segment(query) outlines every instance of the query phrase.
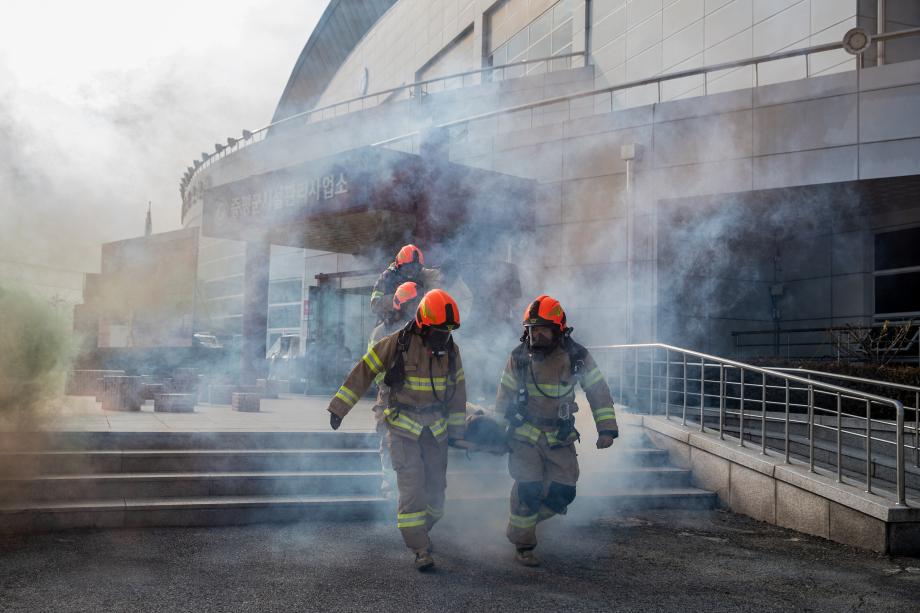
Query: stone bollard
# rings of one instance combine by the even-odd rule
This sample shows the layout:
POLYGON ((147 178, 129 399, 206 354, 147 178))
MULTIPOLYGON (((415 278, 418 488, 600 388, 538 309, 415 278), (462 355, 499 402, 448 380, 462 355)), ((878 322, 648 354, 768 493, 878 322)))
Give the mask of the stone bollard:
POLYGON ((139 411, 143 402, 143 390, 140 377, 132 376, 107 376, 102 379, 103 383, 102 400, 102 409, 106 411, 139 411))
POLYGON ((229 405, 232 401, 232 395, 237 386, 231 385, 209 385, 209 396, 208 400, 210 404, 218 404, 229 405))
POLYGON ((231 403, 232 410, 240 412, 260 412, 260 395, 257 393, 233 392, 231 403))
POLYGON ((65 389, 65 394, 75 396, 96 396, 101 398, 101 379, 105 376, 114 376, 125 375, 125 371, 121 370, 73 370, 68 373, 65 389))
POLYGON ((195 411, 196 398, 195 394, 157 393, 154 399, 154 412, 179 413, 191 413, 195 411))
POLYGON ((142 383, 143 392, 142 396, 143 400, 155 400, 156 396, 160 394, 166 393, 166 386, 161 383, 142 383))
POLYGON ((277 399, 279 396, 279 382, 275 380, 257 379, 257 388, 259 388, 262 399, 277 399))

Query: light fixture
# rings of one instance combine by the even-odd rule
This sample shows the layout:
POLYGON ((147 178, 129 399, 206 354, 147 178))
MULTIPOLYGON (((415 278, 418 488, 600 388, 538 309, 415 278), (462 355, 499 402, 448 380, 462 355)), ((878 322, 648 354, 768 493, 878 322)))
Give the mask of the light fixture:
POLYGON ((861 55, 867 50, 871 43, 871 36, 864 28, 856 27, 847 31, 843 38, 843 48, 849 53, 853 55, 861 55))
POLYGON ((248 139, 252 137, 252 132, 248 130, 244 129, 243 131, 242 129, 242 138, 244 139, 248 139))

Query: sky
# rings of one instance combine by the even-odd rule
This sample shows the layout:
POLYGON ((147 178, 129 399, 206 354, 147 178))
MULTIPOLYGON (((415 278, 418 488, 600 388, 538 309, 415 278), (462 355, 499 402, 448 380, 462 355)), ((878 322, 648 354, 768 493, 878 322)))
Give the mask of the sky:
POLYGON ((179 179, 192 159, 245 129, 254 130, 267 124, 299 54, 329 0, 194 1, 162 0, 156 3, 108 0, 4 0, 0 9, 0 265, 26 264, 81 271, 98 271, 101 243, 143 235, 147 201, 151 201, 155 233, 180 228, 179 179))

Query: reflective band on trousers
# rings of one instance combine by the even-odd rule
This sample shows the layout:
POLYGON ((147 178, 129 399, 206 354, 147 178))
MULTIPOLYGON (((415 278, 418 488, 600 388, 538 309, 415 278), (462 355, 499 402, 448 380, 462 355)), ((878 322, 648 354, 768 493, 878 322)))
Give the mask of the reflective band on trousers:
MULTIPOLYGON (((384 410, 384 414, 388 423, 394 427, 411 433, 416 438, 420 437, 425 426, 407 416, 401 414, 397 409, 391 407, 384 410)), ((432 424, 428 426, 435 438, 441 437, 447 430, 447 422, 442 418, 440 418, 432 424)))
POLYGON ((397 524, 398 528, 408 528, 422 526, 426 524, 428 511, 419 511, 421 512, 407 513, 399 513, 397 516, 397 524))
POLYGON ((513 514, 510 514, 509 523, 514 527, 521 529, 527 529, 535 527, 537 525, 539 513, 528 516, 521 516, 513 514))
POLYGON ((426 510, 427 514, 436 519, 443 517, 444 513, 443 509, 435 509, 429 505, 426 510))
POLYGON ((449 427, 463 426, 465 424, 465 420, 466 416, 465 412, 459 412, 455 413, 451 412, 449 416, 447 423, 449 427))
POLYGON ((369 349, 365 355, 363 356, 363 360, 370 369, 376 374, 382 371, 382 363, 377 355, 373 349, 369 349))
POLYGON ((354 405, 358 400, 358 396, 352 391, 348 388, 343 385, 339 389, 335 395, 335 396, 341 400, 350 407, 354 405))

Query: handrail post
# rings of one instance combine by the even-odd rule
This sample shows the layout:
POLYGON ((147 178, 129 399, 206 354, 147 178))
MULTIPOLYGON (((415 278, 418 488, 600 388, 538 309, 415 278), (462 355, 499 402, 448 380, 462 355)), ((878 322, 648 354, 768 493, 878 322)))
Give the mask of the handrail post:
POLYGON ((871 494, 871 450, 872 446, 871 441, 871 400, 866 399, 866 404, 866 485, 866 492, 871 494))
POLYGON ((745 372, 745 368, 740 368, 740 395, 739 426, 739 446, 744 447, 744 424, 745 402, 745 390, 744 386, 745 372))
POLYGON ((687 398, 687 381, 688 377, 687 368, 687 358, 686 353, 682 353, 683 367, 683 397, 682 420, 682 425, 686 426, 687 398))
POLYGON ((669 420, 670 418, 670 349, 666 349, 666 379, 665 402, 665 411, 666 419, 669 420))
POLYGON ((705 388, 705 359, 701 357, 700 363, 701 367, 700 380, 700 431, 705 432, 704 423, 705 388))
POLYGON ((724 440, 724 419, 725 397, 725 365, 720 363, 720 387, 719 410, 719 434, 720 440, 724 440))
POLYGON ((896 475, 897 503, 900 505, 906 505, 905 479, 904 436, 904 408, 902 403, 895 401, 896 419, 897 428, 896 437, 896 475))
POLYGON ((785 463, 790 464, 790 440, 789 436, 790 418, 790 384, 789 379, 785 379, 785 422, 784 443, 785 463))
POLYGON ((649 414, 654 416, 654 372, 655 352, 655 348, 651 347, 649 352, 650 356, 650 365, 649 398, 649 414))
POLYGON ((811 472, 815 473, 814 464, 814 387, 811 383, 808 388, 808 427, 809 449, 809 468, 811 472))
MULTIPOLYGON (((914 435, 915 459, 915 465, 920 468, 920 392, 915 392, 915 401, 914 412, 915 416, 914 435)), ((920 345, 920 340, 918 340, 918 345, 920 345)))
POLYGON ((761 432, 761 453, 765 455, 766 453, 766 441, 767 439, 766 430, 767 420, 766 422, 767 402, 766 396, 767 392, 766 380, 767 376, 766 373, 762 373, 762 409, 761 432))
POLYGON ((842 396, 838 391, 837 396, 837 461, 836 459, 837 467, 837 481, 838 483, 842 482, 842 396))

